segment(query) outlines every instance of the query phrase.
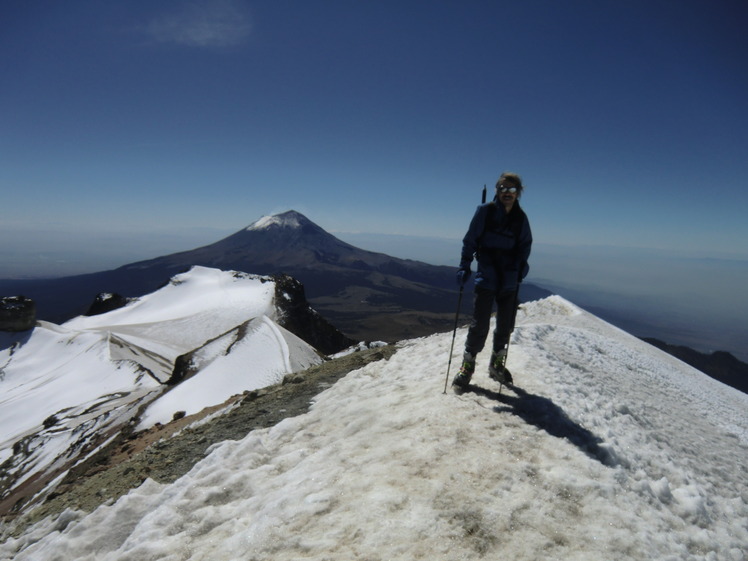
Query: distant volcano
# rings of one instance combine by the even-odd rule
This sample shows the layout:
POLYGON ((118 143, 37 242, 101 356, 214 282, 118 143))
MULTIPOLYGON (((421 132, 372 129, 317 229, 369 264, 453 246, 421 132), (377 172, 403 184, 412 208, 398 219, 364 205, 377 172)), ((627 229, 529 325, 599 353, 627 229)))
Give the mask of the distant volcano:
POLYGON ((423 265, 430 268, 434 266, 412 261, 399 259, 379 253, 359 249, 336 238, 298 212, 292 210, 280 214, 262 217, 247 227, 215 243, 199 248, 124 266, 120 270, 129 270, 147 267, 183 267, 197 264, 225 269, 250 270, 259 274, 267 274, 314 269, 338 269, 377 270, 383 268, 384 272, 392 271, 393 267, 403 273, 411 272, 423 265))

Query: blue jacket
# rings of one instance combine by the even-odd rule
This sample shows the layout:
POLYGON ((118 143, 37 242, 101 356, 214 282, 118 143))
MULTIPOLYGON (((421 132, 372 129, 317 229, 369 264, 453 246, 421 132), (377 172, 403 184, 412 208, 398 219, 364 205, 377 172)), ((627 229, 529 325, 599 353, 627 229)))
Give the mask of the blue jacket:
POLYGON ((497 292, 516 290, 529 271, 528 261, 532 244, 532 235, 528 219, 517 200, 508 214, 502 204, 493 201, 478 206, 463 241, 460 268, 469 270, 474 257, 477 259, 476 287, 489 289, 497 292))

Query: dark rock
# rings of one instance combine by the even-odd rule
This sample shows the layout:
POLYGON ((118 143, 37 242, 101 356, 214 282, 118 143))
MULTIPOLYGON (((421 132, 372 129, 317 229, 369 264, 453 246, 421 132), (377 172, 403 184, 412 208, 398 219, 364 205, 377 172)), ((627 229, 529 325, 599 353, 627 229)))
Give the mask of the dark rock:
POLYGON ((198 372, 199 369, 195 366, 193 359, 195 352, 197 349, 184 354, 177 357, 170 377, 166 382, 167 385, 175 385, 191 377, 198 372))
POLYGON ((280 325, 305 341, 322 353, 329 355, 338 352, 355 344, 354 340, 347 337, 313 309, 308 303, 305 295, 304 286, 300 281, 286 274, 272 275, 275 282, 275 303, 280 315, 277 321, 280 325))
POLYGON ((123 307, 127 304, 129 300, 121 295, 116 293, 111 293, 103 292, 98 294, 84 315, 89 316, 93 316, 103 314, 123 307))
POLYGON ((0 331, 8 331, 15 332, 26 331, 33 328, 36 323, 36 305, 34 301, 21 295, 6 297, 0 299, 0 331))

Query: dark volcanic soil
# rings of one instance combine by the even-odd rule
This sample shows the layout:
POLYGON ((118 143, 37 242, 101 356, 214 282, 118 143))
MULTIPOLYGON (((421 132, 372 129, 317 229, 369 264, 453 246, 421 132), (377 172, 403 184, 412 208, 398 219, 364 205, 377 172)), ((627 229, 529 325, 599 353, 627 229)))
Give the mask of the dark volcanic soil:
POLYGON ((6 516, 16 535, 29 525, 50 515, 58 514, 67 508, 90 512, 106 501, 115 500, 149 478, 161 483, 171 483, 189 471, 205 454, 206 449, 213 444, 227 440, 240 440, 253 430, 273 426, 285 418, 305 413, 316 395, 350 372, 374 361, 389 359, 396 350, 396 346, 389 346, 360 351, 288 376, 280 384, 236 396, 225 403, 205 410, 199 414, 187 417, 135 434, 123 434, 94 456, 72 470, 43 504, 14 520, 6 516), (199 420, 232 404, 231 410, 206 422, 195 424, 199 420))

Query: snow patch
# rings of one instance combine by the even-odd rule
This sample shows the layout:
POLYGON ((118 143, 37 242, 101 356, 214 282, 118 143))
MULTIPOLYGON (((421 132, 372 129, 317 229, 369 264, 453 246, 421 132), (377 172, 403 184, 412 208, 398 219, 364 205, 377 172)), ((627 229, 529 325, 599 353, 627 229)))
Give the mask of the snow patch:
POLYGON ((265 230, 273 226, 292 229, 300 228, 302 226, 298 213, 288 212, 283 214, 277 215, 264 216, 245 229, 248 231, 256 231, 265 230))

